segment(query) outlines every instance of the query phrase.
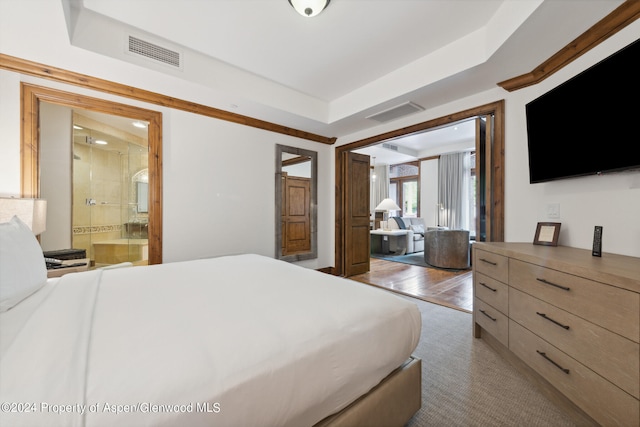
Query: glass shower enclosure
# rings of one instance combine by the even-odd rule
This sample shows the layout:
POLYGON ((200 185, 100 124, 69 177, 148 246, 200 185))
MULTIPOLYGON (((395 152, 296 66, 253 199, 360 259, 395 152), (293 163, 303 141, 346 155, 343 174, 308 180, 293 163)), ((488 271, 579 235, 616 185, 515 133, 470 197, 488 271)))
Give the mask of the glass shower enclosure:
MULTIPOLYGON (((128 262, 138 266, 148 264, 148 144, 146 138, 128 131, 126 127, 115 125, 112 116, 107 121, 106 115, 88 115, 82 111, 74 111, 73 118, 72 227, 72 245, 74 249, 85 249, 93 268, 128 262)), ((130 127, 133 120, 117 119, 130 127)))

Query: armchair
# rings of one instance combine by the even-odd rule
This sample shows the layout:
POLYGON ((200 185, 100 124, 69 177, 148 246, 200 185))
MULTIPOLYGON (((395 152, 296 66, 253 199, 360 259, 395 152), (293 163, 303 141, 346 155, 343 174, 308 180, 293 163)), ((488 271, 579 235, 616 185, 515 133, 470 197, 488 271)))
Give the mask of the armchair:
POLYGON ((436 267, 458 269, 466 269, 470 267, 470 233, 466 230, 433 230, 425 232, 425 241, 424 258, 426 263, 436 267))

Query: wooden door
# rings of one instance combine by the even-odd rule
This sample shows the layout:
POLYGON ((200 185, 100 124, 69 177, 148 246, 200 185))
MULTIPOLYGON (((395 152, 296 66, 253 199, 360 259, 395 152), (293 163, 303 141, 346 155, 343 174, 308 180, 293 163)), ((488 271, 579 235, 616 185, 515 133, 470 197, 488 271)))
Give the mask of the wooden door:
POLYGON ((311 184, 309 178, 290 176, 284 174, 283 178, 282 229, 282 255, 292 255, 303 252, 309 252, 311 249, 311 226, 310 203, 311 184))
POLYGON ((370 158, 366 155, 350 152, 345 152, 345 176, 343 180, 345 187, 344 214, 345 234, 344 273, 346 277, 367 272, 370 268, 370 184, 369 178, 370 170, 370 158))

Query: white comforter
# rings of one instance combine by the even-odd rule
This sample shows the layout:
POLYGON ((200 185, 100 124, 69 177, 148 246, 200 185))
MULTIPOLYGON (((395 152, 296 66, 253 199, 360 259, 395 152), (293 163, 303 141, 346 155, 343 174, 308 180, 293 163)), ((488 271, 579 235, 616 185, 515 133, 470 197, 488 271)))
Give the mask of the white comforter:
POLYGON ((227 257, 145 267, 92 271, 64 276, 0 316, 1 338, 0 383, 0 425, 173 426, 308 426, 341 409, 366 392, 408 358, 418 343, 422 319, 416 305, 382 290, 258 255, 240 255, 227 257))

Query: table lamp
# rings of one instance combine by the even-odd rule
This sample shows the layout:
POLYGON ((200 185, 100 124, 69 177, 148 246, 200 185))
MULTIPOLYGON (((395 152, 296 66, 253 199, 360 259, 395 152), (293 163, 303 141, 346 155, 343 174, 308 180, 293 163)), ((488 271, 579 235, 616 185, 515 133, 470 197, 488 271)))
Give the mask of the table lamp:
POLYGON ((383 211, 383 220, 381 224, 381 227, 386 230, 389 227, 387 227, 389 215, 389 211, 397 211, 402 209, 391 199, 386 197, 375 209, 377 211, 383 211))
POLYGON ((16 216, 31 229, 34 235, 38 235, 45 231, 46 227, 46 200, 42 199, 22 198, 0 198, 0 223, 9 222, 13 216, 16 216))

